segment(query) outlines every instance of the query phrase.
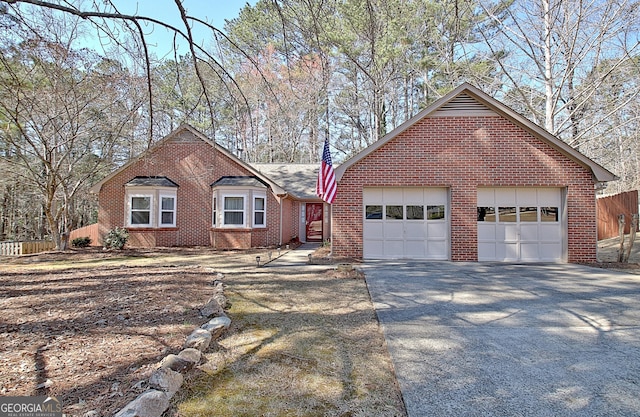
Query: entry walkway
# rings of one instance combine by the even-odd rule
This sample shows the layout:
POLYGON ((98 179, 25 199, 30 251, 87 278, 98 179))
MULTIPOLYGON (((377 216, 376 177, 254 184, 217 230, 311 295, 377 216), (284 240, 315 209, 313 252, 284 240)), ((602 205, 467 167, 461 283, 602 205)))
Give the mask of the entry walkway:
MULTIPOLYGON (((312 266, 308 264, 310 254, 311 254, 320 247, 321 243, 313 243, 307 242, 294 249, 285 252, 279 257, 264 265, 266 267, 277 267, 312 266)), ((326 266, 324 266, 325 270, 326 266)))

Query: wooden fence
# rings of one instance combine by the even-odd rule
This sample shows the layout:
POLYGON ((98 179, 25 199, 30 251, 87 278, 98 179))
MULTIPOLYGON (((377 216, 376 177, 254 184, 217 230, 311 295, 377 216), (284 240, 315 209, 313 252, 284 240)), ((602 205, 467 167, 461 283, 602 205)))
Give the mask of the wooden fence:
POLYGON ((74 230, 70 232, 69 241, 70 246, 73 240, 73 239, 83 237, 89 237, 91 240, 91 246, 101 246, 101 242, 99 234, 99 226, 97 223, 90 225, 74 230))
POLYGON ((598 240, 606 239, 619 236, 618 215, 624 214, 626 223, 625 228, 625 235, 630 233, 631 214, 638 214, 638 191, 635 190, 597 199, 597 214, 598 212, 597 226, 598 240))
POLYGON ((0 256, 16 256, 37 253, 55 249, 55 244, 51 241, 27 241, 23 242, 0 242, 0 256))

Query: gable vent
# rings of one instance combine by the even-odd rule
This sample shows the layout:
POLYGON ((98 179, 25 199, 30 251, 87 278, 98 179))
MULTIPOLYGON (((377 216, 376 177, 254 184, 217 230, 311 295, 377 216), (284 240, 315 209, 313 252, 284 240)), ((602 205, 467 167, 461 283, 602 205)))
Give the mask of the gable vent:
POLYGON ((466 94, 460 94, 436 110, 431 116, 436 117, 468 116, 478 116, 495 115, 495 112, 486 106, 470 96, 466 94))

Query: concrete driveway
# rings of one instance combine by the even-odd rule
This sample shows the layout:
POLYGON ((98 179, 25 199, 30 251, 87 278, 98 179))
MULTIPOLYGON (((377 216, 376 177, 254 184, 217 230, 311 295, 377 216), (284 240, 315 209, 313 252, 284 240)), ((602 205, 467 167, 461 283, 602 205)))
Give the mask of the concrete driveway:
POLYGON ((409 416, 640 416, 640 276, 575 265, 551 264, 516 265, 475 263, 423 262, 381 262, 365 262, 366 279, 392 357, 409 416))

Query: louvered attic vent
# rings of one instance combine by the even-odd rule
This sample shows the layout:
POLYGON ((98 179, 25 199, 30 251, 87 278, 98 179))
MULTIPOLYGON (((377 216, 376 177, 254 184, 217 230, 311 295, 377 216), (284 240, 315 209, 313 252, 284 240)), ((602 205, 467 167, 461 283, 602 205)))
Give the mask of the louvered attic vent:
POLYGON ((466 94, 461 94, 439 108, 432 116, 451 116, 474 115, 494 115, 495 113, 488 107, 466 94))

